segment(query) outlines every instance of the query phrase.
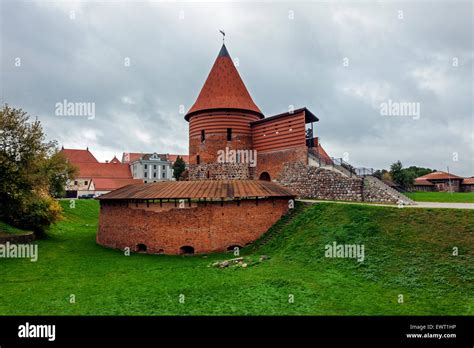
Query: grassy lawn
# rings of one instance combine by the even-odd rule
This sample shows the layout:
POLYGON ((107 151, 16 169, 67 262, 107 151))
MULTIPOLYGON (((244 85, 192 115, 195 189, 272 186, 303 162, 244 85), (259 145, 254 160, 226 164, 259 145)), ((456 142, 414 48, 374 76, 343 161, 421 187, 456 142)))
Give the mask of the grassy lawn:
POLYGON ((404 194, 415 201, 428 202, 440 202, 461 203, 474 203, 474 193, 455 192, 451 193, 443 192, 413 192, 409 193, 404 194))
POLYGON ((0 235, 13 234, 21 234, 30 233, 30 231, 22 230, 11 226, 1 221, 0 222, 0 235))
POLYGON ((249 268, 218 268, 208 267, 212 262, 233 257, 228 254, 185 256, 173 256, 133 254, 127 257, 120 251, 103 248, 95 243, 98 212, 97 201, 76 201, 76 208, 70 209, 67 201, 62 202, 66 218, 51 229, 48 239, 39 241, 39 258, 37 262, 17 259, 0 259, 0 315, 320 315, 474 315, 473 261, 474 229, 474 212, 469 210, 443 209, 404 209, 370 206, 323 203, 306 208, 285 226, 285 220, 273 228, 284 227, 269 242, 259 247, 254 246, 243 251, 249 262, 249 268), (324 257, 324 246, 334 241, 341 243, 363 243, 365 247, 365 260, 361 263, 353 259, 337 259, 324 257), (453 246, 459 247, 459 256, 452 256, 453 246), (269 260, 258 261, 259 255, 269 255, 269 260), (69 300, 71 294, 75 295, 75 304, 70 304, 69 300), (400 304, 396 301, 401 293, 405 302, 400 304), (179 297, 183 293, 185 302, 180 304, 179 297), (290 295, 294 296, 294 304, 288 301, 290 295))

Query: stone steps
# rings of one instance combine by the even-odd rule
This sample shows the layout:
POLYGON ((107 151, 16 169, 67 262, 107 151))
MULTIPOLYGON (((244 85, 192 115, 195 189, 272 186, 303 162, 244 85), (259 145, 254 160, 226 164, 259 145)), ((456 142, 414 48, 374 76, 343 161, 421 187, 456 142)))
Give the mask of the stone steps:
POLYGON ((364 181, 368 182, 373 185, 377 186, 379 189, 383 190, 390 195, 391 195, 397 199, 401 204, 410 205, 416 204, 414 202, 414 201, 409 198, 398 191, 392 188, 377 178, 373 176, 366 176, 365 178, 364 176, 364 181))

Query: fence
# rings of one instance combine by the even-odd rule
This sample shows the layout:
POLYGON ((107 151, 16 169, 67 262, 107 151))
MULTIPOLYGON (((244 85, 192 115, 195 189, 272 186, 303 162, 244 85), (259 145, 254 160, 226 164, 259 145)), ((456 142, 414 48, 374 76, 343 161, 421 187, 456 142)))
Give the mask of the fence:
POLYGON ((351 177, 357 177, 370 176, 374 174, 374 169, 372 168, 359 167, 357 168, 340 158, 328 157, 330 158, 321 157, 316 149, 312 147, 308 147, 308 156, 313 158, 313 160, 317 161, 320 167, 331 167, 343 172, 347 175, 351 177))

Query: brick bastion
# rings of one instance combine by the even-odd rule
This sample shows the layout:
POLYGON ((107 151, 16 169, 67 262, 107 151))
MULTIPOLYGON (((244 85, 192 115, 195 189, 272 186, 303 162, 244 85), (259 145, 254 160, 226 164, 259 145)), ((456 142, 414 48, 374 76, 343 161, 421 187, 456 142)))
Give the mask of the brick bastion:
POLYGON ((284 215, 288 212, 290 201, 294 199, 294 193, 275 183, 265 181, 249 180, 202 181, 161 182, 145 184, 136 184, 127 186, 100 197, 100 212, 97 243, 106 247, 155 254, 185 254, 219 252, 244 246, 256 240, 284 215))

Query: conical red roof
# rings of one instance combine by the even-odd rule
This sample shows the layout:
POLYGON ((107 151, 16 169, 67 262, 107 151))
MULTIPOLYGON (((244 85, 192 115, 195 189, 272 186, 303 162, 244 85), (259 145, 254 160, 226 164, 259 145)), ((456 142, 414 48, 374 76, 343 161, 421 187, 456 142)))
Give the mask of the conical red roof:
POLYGON ((258 114, 263 118, 261 111, 253 101, 240 76, 224 44, 223 45, 202 89, 196 101, 184 118, 189 121, 189 116, 199 111, 215 109, 235 109, 251 111, 258 114))

